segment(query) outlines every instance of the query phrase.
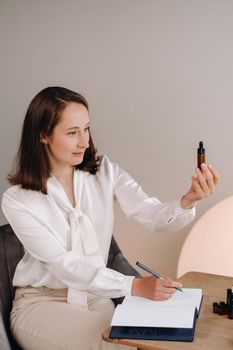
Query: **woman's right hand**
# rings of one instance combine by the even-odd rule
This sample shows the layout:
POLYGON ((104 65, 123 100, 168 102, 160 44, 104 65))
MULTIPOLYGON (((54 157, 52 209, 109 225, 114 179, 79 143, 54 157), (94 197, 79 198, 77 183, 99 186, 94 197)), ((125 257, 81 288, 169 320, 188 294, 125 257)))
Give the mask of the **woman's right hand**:
POLYGON ((134 278, 132 285, 131 295, 136 296, 142 297, 150 299, 159 301, 166 300, 173 296, 173 295, 176 291, 175 287, 180 288, 183 286, 178 282, 170 279, 159 279, 153 276, 150 277, 140 278, 134 278))

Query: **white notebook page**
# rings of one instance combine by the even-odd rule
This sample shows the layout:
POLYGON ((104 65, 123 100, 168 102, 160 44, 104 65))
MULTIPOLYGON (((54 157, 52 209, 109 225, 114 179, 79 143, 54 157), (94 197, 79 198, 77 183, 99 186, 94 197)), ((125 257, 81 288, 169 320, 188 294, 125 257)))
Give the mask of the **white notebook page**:
POLYGON ((154 301, 144 298, 131 296, 127 296, 122 304, 117 306, 112 319, 111 326, 133 326, 160 327, 183 328, 192 328, 194 319, 195 308, 200 306, 202 295, 202 289, 189 289, 184 288, 182 293, 177 291, 173 297, 166 301, 154 301))

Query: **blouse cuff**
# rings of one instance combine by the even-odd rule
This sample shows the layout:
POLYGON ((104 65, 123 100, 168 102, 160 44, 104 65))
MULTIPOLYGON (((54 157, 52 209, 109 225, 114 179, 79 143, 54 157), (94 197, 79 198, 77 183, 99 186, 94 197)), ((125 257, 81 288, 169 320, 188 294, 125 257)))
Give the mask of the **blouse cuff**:
POLYGON ((194 207, 189 209, 185 209, 181 207, 180 201, 175 201, 175 209, 176 213, 186 213, 190 214, 188 213, 195 215, 196 211, 195 205, 194 207))
POLYGON ((132 285, 133 281, 135 277, 136 276, 125 276, 125 280, 123 284, 122 289, 123 295, 128 296, 126 295, 131 295, 132 285))

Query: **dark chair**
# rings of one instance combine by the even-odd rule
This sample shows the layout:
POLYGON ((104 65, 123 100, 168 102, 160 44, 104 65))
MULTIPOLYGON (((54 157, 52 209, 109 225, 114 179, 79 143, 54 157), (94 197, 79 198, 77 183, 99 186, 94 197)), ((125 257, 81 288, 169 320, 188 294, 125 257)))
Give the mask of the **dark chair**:
POLYGON ((9 317, 12 306, 12 302, 14 297, 15 289, 12 284, 13 276, 17 265, 19 261, 22 257, 24 253, 23 247, 22 245, 14 233, 10 225, 7 224, 0 227, 0 264, 1 268, 0 281, 0 309, 1 313, 0 334, 0 348, 6 350, 12 349, 16 350, 20 349, 15 342, 10 332, 9 323, 9 317), (7 339, 6 334, 8 337, 7 339))
MULTIPOLYGON (((12 284, 13 276, 17 265, 24 253, 23 247, 9 224, 0 226, 0 267, 1 265, 0 281, 0 350, 22 350, 16 343, 11 334, 9 324, 9 319, 13 298, 14 300, 15 289, 12 284)), ((113 236, 111 243, 109 257, 107 266, 124 274, 138 277, 142 276, 127 262, 113 236)), ((116 305, 121 302, 123 298, 112 299, 116 305)))

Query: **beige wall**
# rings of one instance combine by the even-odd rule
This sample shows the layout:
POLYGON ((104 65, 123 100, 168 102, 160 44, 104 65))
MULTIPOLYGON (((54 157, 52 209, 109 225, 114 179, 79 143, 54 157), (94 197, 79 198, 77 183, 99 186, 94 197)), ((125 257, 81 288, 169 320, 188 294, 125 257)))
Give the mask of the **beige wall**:
MULTIPOLYGON (((165 201, 180 197, 188 188, 196 160, 196 148, 199 140, 204 140, 207 150, 207 160, 218 167, 222 176, 221 184, 216 194, 198 206, 198 217, 219 200, 232 194, 233 165, 232 161, 233 139, 233 44, 233 0, 227 0, 51 0, 0 0, 0 28, 1 50, 0 63, 1 129, 0 145, 1 149, 0 194, 8 187, 5 178, 17 147, 20 130, 25 111, 30 100, 39 90, 49 85, 62 85, 85 94, 91 106, 92 129, 99 149, 117 162, 139 181, 147 192, 165 201)), ((177 258, 183 241, 191 226, 174 234, 152 233, 128 219, 117 208, 115 233, 122 248, 133 263, 138 259, 165 274, 175 277, 177 258)), ((1 224, 6 222, 1 213, 1 224)))

